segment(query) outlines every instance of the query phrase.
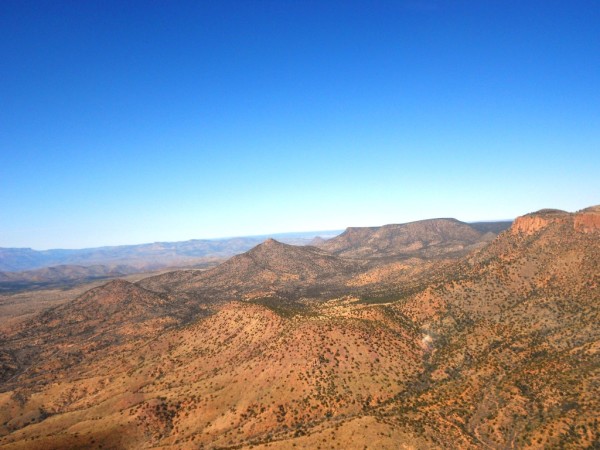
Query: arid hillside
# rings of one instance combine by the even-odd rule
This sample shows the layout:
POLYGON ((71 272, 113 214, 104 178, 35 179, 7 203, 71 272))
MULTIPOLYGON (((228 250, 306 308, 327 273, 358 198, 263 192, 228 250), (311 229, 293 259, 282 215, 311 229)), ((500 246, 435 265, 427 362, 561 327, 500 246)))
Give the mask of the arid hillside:
MULTIPOLYGON (((427 367, 421 378, 424 388, 420 394, 410 393, 410 410, 417 413, 423 424, 433 427, 445 422, 449 438, 445 446, 459 438, 478 448, 594 448, 600 441, 598 388, 600 384, 600 216, 597 206, 574 214, 553 210, 544 210, 518 218, 510 229, 480 252, 456 265, 447 281, 430 286, 408 300, 394 305, 394 309, 407 316, 426 333, 431 352, 424 362, 427 367)), ((392 406, 388 412, 394 416, 400 407, 392 406)))
MULTIPOLYGON (((490 243, 455 260, 447 256, 349 259, 312 247, 294 247, 271 240, 206 272, 176 271, 133 283, 111 282, 4 330, 0 355, 4 376, 0 391, 0 448, 21 449, 76 448, 221 448, 459 449, 596 448, 600 442, 600 353, 600 210, 597 206, 573 214, 550 209, 522 216, 490 243)), ((366 248, 371 235, 353 241, 356 248, 366 248)), ((446 229, 446 242, 459 239, 446 229)))
POLYGON ((422 257, 429 258, 452 255, 463 255, 475 249, 480 248, 495 237, 499 230, 509 223, 494 226, 490 223, 480 226, 481 232, 476 226, 472 226, 454 219, 430 219, 410 223, 387 225, 380 227, 349 228, 341 235, 321 243, 320 247, 337 255, 356 258, 415 257, 422 257))
POLYGON ((168 445, 178 448, 223 447, 307 438, 316 429, 338 424, 348 428, 347 421, 369 422, 360 419, 365 409, 391 399, 398 388, 422 370, 420 337, 415 331, 389 327, 365 317, 343 317, 324 309, 284 314, 261 305, 233 302, 218 308, 214 315, 182 328, 173 330, 136 348, 120 346, 114 351, 75 366, 56 368, 47 384, 37 377, 35 385, 20 379, 18 393, 2 394, 3 443, 8 448, 92 447, 101 443, 104 448, 143 448, 168 445))
POLYGON ((277 295, 296 299, 303 296, 321 296, 344 285, 344 281, 366 268, 366 262, 340 258, 316 247, 287 245, 270 239, 245 253, 234 257, 213 269, 206 271, 196 271, 192 270, 172 272, 140 281, 140 285, 152 290, 171 292, 193 292, 209 301, 252 298, 277 295))
POLYGON ((34 373, 36 378, 48 379, 56 367, 69 367, 74 364, 84 363, 98 352, 111 351, 118 346, 153 337, 165 330, 191 321, 204 312, 200 303, 183 296, 174 297, 149 291, 127 281, 115 280, 93 289, 72 301, 46 310, 25 321, 3 329, 0 353, 2 357, 0 368, 0 382, 17 381, 22 374, 30 381, 34 373))

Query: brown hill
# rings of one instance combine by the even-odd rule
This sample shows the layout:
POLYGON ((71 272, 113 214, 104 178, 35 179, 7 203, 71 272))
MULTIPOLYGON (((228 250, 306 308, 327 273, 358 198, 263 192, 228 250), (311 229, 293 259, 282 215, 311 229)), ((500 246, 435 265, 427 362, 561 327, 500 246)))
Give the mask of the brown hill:
POLYGON ((184 320, 189 312, 189 302, 184 302, 180 299, 176 300, 166 295, 149 291, 135 284, 122 280, 117 279, 89 291, 69 303, 50 309, 39 314, 35 321, 21 325, 24 334, 34 325, 38 330, 40 325, 55 333, 73 333, 79 324, 85 323, 85 331, 89 333, 93 329, 129 325, 133 323, 140 323, 157 318, 169 317, 184 320))
POLYGON ((75 336, 64 336, 54 342, 43 320, 4 338, 0 361, 8 365, 22 341, 57 349, 0 385, 0 446, 4 448, 212 448, 389 448, 507 449, 522 448, 595 448, 600 440, 600 404, 597 393, 600 382, 600 235, 597 207, 574 213, 541 211, 518 219, 509 232, 503 233, 486 247, 452 264, 436 259, 427 262, 438 269, 421 278, 416 263, 375 258, 367 266, 314 249, 300 249, 270 241, 210 272, 178 272, 144 281, 145 288, 166 286, 162 295, 131 285, 112 285, 80 299, 57 316, 66 323, 75 310, 75 336), (285 292, 291 286, 337 286, 339 297, 327 301, 295 303, 250 299, 262 287, 267 292, 285 292), (93 327, 89 336, 97 336, 115 313, 114 331, 121 337, 126 323, 133 322, 133 338, 108 341, 105 349, 88 349, 86 323, 93 327), (194 292, 209 295, 211 288, 217 296, 236 295, 247 300, 213 303, 210 317, 185 313, 194 292), (371 283, 377 277, 389 290, 388 301, 373 303, 354 296, 348 284, 371 283), (392 282, 405 270, 417 278, 413 293, 399 296, 392 282), (140 325, 158 319, 153 313, 174 318, 171 326, 153 328, 140 325), (81 358, 55 357, 84 348, 81 358), (181 305, 181 315, 172 310, 181 305))
POLYGON ((176 298, 163 294, 152 292, 123 280, 114 280, 102 286, 90 290, 74 300, 56 307, 46 310, 30 319, 4 332, 2 349, 6 360, 13 363, 6 364, 0 376, 0 380, 14 379, 17 375, 29 370, 32 364, 36 364, 36 371, 47 376, 54 368, 66 366, 87 358, 98 351, 130 343, 140 338, 147 339, 171 327, 185 323, 203 313, 202 304, 182 296, 176 298))
POLYGON ((470 251, 481 247, 495 236, 493 233, 480 231, 469 225, 454 219, 431 219, 403 224, 395 224, 378 227, 348 228, 344 233, 321 244, 321 248, 340 256, 358 258, 409 257, 413 256, 432 257, 456 254, 463 255, 470 251))
POLYGON ((316 247, 287 245, 271 239, 245 253, 234 257, 213 269, 204 272, 189 270, 172 272, 143 280, 138 284, 149 289, 168 292, 192 292, 204 298, 217 300, 252 298, 277 295, 296 298, 303 296, 323 295, 327 292, 343 285, 345 280, 366 267, 365 263, 340 258, 316 247))
POLYGON ((8 448, 81 448, 100 444, 107 448, 146 448, 156 446, 178 448, 216 448, 284 441, 289 446, 298 439, 309 439, 315 429, 328 429, 327 440, 333 432, 329 424, 339 423, 345 427, 339 433, 340 441, 352 446, 351 435, 360 432, 362 442, 391 442, 400 435, 417 443, 426 441, 398 430, 388 437, 387 428, 364 416, 367 409, 390 400, 404 384, 422 369, 420 335, 381 324, 368 317, 342 317, 329 311, 316 309, 309 315, 284 317, 262 306, 245 303, 232 302, 222 306, 216 314, 187 327, 173 330, 136 348, 126 348, 60 371, 60 382, 45 382, 39 379, 36 385, 0 395, 0 444, 8 448), (378 436, 385 429, 386 437, 378 436))
POLYGON ((308 245, 318 247, 320 246, 328 240, 320 236, 316 236, 316 237, 312 239, 308 245))
MULTIPOLYGON (((417 414, 423 427, 435 427, 448 434, 443 446, 450 447, 459 440, 466 446, 492 448, 593 448, 600 440, 600 428, 597 421, 600 405, 595 386, 600 385, 600 225, 598 208, 590 208, 574 214, 553 210, 544 210, 518 218, 509 232, 502 235, 482 251, 454 267, 447 281, 429 287, 409 300, 395 305, 398 311, 410 317, 424 330, 431 352, 425 362, 429 369, 422 375, 423 391, 403 397, 404 408, 428 412, 417 414)), ((400 406, 393 406, 387 413, 396 415, 400 406)))

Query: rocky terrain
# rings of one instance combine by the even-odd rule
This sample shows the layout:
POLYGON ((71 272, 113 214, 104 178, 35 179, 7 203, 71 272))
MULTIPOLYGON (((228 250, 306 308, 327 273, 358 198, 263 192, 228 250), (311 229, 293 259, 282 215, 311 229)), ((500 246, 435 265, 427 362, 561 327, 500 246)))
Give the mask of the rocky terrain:
POLYGON ((320 247, 339 256, 358 258, 415 257, 431 258, 449 255, 463 255, 484 245, 491 240, 501 231, 509 227, 511 222, 496 222, 469 224, 453 219, 430 219, 411 223, 387 225, 379 227, 348 228, 340 235, 321 243, 320 247))
MULTIPOLYGON (((392 306, 426 332, 432 351, 426 361, 427 369, 421 376, 421 381, 426 388, 417 395, 411 394, 411 407, 423 426, 439 427, 444 421, 447 438, 439 438, 445 447, 461 440, 475 447, 494 448, 596 448, 600 441, 598 388, 600 384, 600 242, 599 209, 595 207, 573 214, 555 210, 544 210, 518 218, 511 229, 482 250, 454 266, 448 280, 428 287, 405 302, 392 306)), ((395 417, 399 406, 391 406, 388 412, 395 417)))
POLYGON ((137 282, 113 281, 81 294, 75 299, 0 328, 0 447, 13 449, 88 448, 342 448, 475 448, 597 448, 600 443, 600 354, 600 208, 594 207, 575 213, 547 209, 517 218, 511 228, 494 238, 492 226, 478 228, 449 218, 367 229, 350 229, 331 241, 315 242, 319 247, 295 247, 271 240, 208 271, 183 270, 154 276, 137 282))
POLYGON ((296 299, 305 296, 322 297, 326 292, 344 286, 344 281, 354 274, 358 274, 366 268, 366 262, 341 258, 315 247, 286 245, 270 238, 246 253, 235 256, 212 270, 206 271, 189 270, 172 272, 143 280, 139 283, 148 289, 171 292, 193 292, 204 297, 208 301, 212 300, 243 299, 278 295, 296 299))

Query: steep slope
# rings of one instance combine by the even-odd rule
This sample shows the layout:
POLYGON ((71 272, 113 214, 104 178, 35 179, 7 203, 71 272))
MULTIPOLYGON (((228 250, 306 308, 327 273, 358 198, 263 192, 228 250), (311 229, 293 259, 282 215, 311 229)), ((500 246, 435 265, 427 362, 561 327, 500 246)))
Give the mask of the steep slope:
MULTIPOLYGON (((425 362, 428 369, 423 375, 421 393, 407 393, 401 400, 407 415, 418 419, 422 426, 438 429, 447 434, 446 447, 460 439, 464 446, 499 448, 583 448, 600 443, 600 429, 597 419, 600 409, 597 393, 600 380, 600 213, 597 207, 572 214, 556 210, 544 210, 518 218, 512 227, 483 250, 455 267, 453 276, 396 305, 394 309, 413 319, 422 329, 431 351, 425 362)), ((399 405, 389 407, 388 414, 395 417, 399 414, 399 405)))
POLYGON ((339 256, 358 258, 368 258, 401 257, 419 256, 428 258, 456 254, 462 255, 474 249, 479 248, 494 237, 493 233, 479 231, 470 225, 454 219, 431 219, 403 224, 393 224, 380 227, 348 228, 345 232, 338 236, 322 243, 320 247, 339 256))
POLYGON ((243 254, 238 255, 213 269, 206 271, 177 271, 143 280, 138 284, 149 289, 170 292, 192 292, 204 298, 216 300, 250 298, 276 295, 297 298, 301 296, 322 295, 343 285, 345 280, 366 267, 365 262, 346 260, 314 247, 289 245, 270 239, 243 254))

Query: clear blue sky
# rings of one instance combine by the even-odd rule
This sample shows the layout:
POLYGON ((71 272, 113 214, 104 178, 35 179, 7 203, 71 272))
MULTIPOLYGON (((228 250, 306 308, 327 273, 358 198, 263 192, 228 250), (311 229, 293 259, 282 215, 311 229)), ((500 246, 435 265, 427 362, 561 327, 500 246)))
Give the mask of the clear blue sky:
POLYGON ((596 0, 320 1, 267 0, 263 1, 47 1, 1 0, 0 11, 0 247, 67 248, 377 225, 437 217, 455 217, 464 221, 503 219, 546 207, 575 210, 600 202, 600 2, 596 0))

